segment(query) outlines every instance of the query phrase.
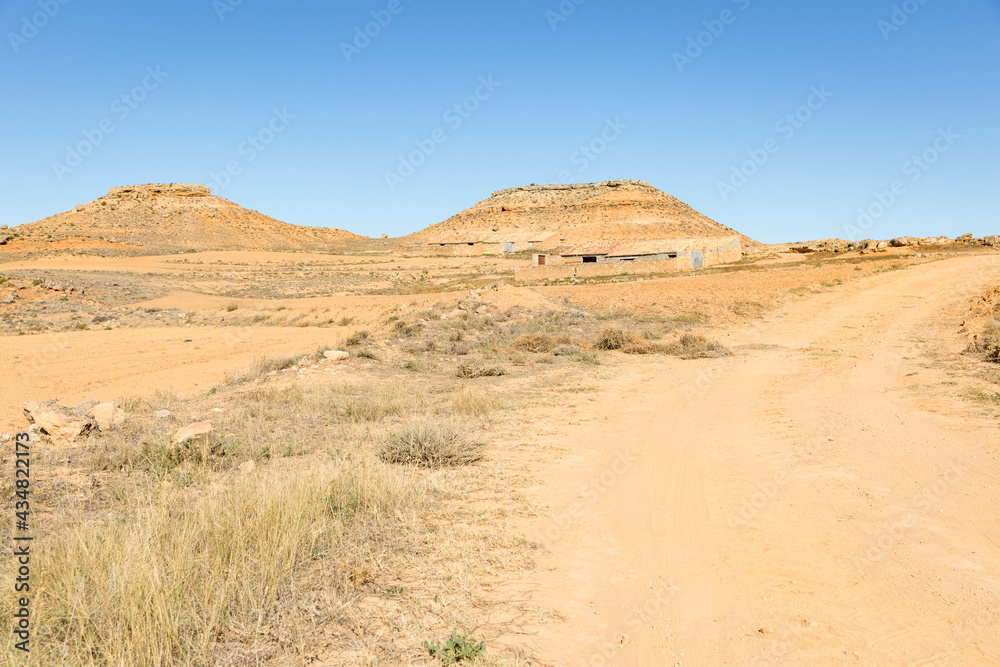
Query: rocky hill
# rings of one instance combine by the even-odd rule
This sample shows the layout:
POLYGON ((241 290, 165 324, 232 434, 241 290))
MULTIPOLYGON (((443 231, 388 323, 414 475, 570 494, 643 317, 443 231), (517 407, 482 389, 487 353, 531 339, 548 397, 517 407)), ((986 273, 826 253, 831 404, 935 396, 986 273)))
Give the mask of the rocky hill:
POLYGON ((102 242, 127 246, 153 253, 189 250, 242 250, 323 249, 344 246, 364 238, 339 229, 303 227, 285 223, 212 194, 206 185, 172 184, 152 184, 112 188, 106 196, 66 212, 15 228, 21 241, 44 240, 57 244, 68 242, 74 245, 102 242))
POLYGON ((605 240, 647 240, 689 237, 742 236, 745 245, 757 245, 754 241, 701 214, 683 202, 641 180, 615 180, 598 183, 563 185, 534 185, 503 190, 493 193, 491 197, 444 221, 400 240, 413 243, 466 238, 470 241, 499 241, 533 237, 528 240, 541 242, 538 248, 605 240))

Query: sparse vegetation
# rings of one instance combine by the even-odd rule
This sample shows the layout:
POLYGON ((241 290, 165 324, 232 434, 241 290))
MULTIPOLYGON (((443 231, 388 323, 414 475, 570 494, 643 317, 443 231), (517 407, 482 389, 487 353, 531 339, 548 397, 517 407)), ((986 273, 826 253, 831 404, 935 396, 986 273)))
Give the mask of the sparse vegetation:
POLYGON ((472 464, 482 459, 485 443, 471 434, 467 429, 455 423, 449 422, 419 422, 402 426, 389 432, 381 442, 378 456, 386 463, 409 465, 428 468, 440 468, 472 464))
POLYGON ((272 372, 278 372, 290 368, 296 364, 299 358, 291 356, 281 356, 277 357, 258 357, 248 370, 231 375, 226 383, 235 385, 248 383, 261 378, 272 372))
POLYGON ((680 340, 666 347, 665 352, 685 359, 714 358, 732 356, 732 352, 716 341, 711 340, 699 335, 685 334, 680 340))
POLYGON ((486 362, 481 360, 472 360, 459 364, 457 371, 457 377, 471 379, 471 378, 496 377, 506 375, 507 373, 503 366, 486 362))
POLYGON ((611 351, 616 350, 620 350, 628 346, 637 344, 637 340, 634 334, 619 328, 607 328, 600 332, 594 343, 594 347, 599 350, 611 351))
POLYGON ((358 331, 353 334, 347 338, 344 345, 351 347, 357 346, 370 337, 370 333, 367 331, 358 331))
POLYGON ((239 305, 235 303, 230 303, 225 307, 226 312, 233 312, 239 309, 239 305))
POLYGON ((423 645, 430 655, 443 665, 452 665, 467 661, 475 661, 486 655, 486 648, 485 643, 476 641, 471 633, 465 634, 459 633, 457 629, 453 629, 449 639, 443 644, 425 641, 423 645))
POLYGON ((421 496, 415 484, 379 463, 356 465, 335 463, 297 475, 268 474, 196 495, 167 491, 162 493, 133 489, 123 492, 120 518, 77 521, 46 537, 46 557, 38 562, 36 622, 47 634, 34 650, 41 664, 95 664, 136 665, 227 662, 233 641, 253 645, 262 620, 273 625, 273 633, 296 632, 298 607, 306 602, 288 588, 292 580, 322 567, 334 598, 351 590, 349 565, 390 540, 394 527, 421 496))

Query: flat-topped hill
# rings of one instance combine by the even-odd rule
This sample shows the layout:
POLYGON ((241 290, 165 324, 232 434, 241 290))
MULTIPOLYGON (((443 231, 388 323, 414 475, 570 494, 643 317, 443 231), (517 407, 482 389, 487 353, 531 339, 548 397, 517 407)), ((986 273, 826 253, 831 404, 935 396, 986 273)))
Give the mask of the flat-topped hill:
MULTIPOLYGON (((541 243, 540 247, 581 243, 599 240, 644 240, 742 235, 696 211, 685 203, 642 180, 614 180, 598 183, 563 185, 534 185, 496 191, 491 197, 456 215, 404 239, 408 241, 436 242, 444 239, 493 242, 523 238, 541 243)), ((742 236, 747 243, 754 242, 742 236)))
POLYGON ((363 238, 339 229, 303 227, 285 223, 212 194, 207 186, 172 183, 110 188, 108 195, 69 211, 18 227, 16 231, 27 237, 82 241, 102 239, 136 246, 151 253, 186 250, 319 249, 346 245, 363 238))

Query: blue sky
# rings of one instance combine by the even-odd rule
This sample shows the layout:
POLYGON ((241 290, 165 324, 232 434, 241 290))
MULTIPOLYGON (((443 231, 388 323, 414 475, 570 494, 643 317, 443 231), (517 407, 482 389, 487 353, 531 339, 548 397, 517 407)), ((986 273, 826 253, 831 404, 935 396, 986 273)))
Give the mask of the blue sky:
POLYGON ((715 219, 763 241, 1000 232, 996 201, 1000 135, 1000 0, 843 0, 834 4, 743 0, 679 3, 592 0, 477 2, 410 0, 278 3, 241 0, 177 0, 171 3, 84 2, 80 0, 13 0, 0 3, 0 154, 0 223, 16 226, 102 196, 109 187, 146 182, 206 182, 220 196, 294 224, 342 227, 363 235, 406 234, 448 217, 503 188, 534 183, 644 179, 715 219))

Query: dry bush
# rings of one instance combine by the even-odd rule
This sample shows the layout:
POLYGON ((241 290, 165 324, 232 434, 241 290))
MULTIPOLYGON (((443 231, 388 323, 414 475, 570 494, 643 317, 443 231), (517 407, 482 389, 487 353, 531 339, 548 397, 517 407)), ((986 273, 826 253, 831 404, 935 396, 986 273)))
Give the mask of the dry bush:
POLYGON ((129 499, 123 515, 109 520, 84 520, 77 516, 64 516, 65 529, 46 536, 44 557, 38 560, 32 604, 39 633, 31 655, 40 664, 135 665, 178 664, 207 665, 223 662, 222 647, 236 643, 255 647, 265 640, 300 633, 303 617, 293 580, 311 564, 333 574, 333 594, 347 592, 346 565, 385 549, 422 495, 418 488, 393 469, 375 462, 358 466, 341 464, 289 474, 242 479, 229 488, 212 487, 201 496, 171 492, 129 499))
POLYGON ((487 377, 495 377, 502 376, 507 374, 506 370, 502 365, 488 363, 482 360, 474 360, 460 363, 457 370, 457 377, 465 379, 487 377))
POLYGON ((732 352, 716 341, 709 340, 699 335, 685 334, 678 341, 665 347, 663 351, 668 354, 679 356, 685 359, 708 358, 715 358, 732 356, 732 352))
POLYGON ((570 344, 562 344, 557 346, 552 350, 552 354, 556 356, 573 356, 580 353, 582 351, 580 347, 570 344))
POLYGON ((974 352, 983 353, 988 361, 996 363, 1000 363, 1000 320, 994 320, 970 346, 969 351, 974 352))
POLYGON ((626 346, 633 345, 638 343, 637 339, 634 334, 623 329, 617 328, 609 328, 600 332, 594 343, 596 349, 609 351, 614 350, 620 350, 626 346))
POLYGON ((516 338, 511 346, 515 349, 535 353, 550 353, 556 347, 556 343, 552 336, 540 333, 533 333, 531 334, 524 334, 516 338))
POLYGON ((379 456, 384 462, 430 468, 454 467, 474 463, 482 459, 485 442, 475 437, 465 428, 455 423, 447 422, 432 423, 424 422, 406 425, 390 431, 382 440, 379 451, 379 456))
POLYGON ((345 346, 356 346, 361 344, 364 340, 368 339, 370 335, 368 331, 358 331, 351 335, 345 342, 345 346))

